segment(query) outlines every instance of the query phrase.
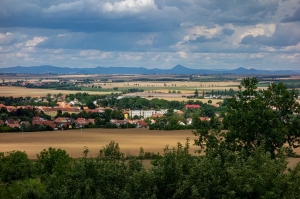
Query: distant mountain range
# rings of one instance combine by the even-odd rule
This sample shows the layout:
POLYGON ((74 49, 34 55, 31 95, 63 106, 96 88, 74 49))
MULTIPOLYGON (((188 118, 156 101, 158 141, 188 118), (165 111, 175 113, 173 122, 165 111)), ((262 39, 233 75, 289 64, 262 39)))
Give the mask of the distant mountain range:
POLYGON ((170 69, 160 69, 156 68, 152 69, 148 69, 143 67, 100 67, 100 66, 93 68, 75 68, 61 67, 46 65, 42 65, 40 66, 33 66, 27 67, 19 66, 4 68, 0 68, 0 73, 16 73, 39 74, 45 74, 49 73, 56 74, 237 74, 252 75, 250 74, 257 75, 287 75, 300 74, 300 70, 292 71, 294 70, 264 70, 248 69, 241 67, 236 69, 230 70, 221 69, 217 70, 205 69, 193 69, 185 67, 181 65, 177 65, 170 69))

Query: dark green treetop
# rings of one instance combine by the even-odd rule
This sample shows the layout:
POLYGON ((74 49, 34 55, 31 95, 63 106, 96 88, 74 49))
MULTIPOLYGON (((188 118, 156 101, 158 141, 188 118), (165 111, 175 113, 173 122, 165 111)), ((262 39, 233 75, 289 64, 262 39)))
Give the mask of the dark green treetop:
POLYGON ((236 96, 229 100, 227 115, 224 120, 225 126, 227 126, 229 131, 225 135, 227 146, 233 150, 239 150, 244 149, 250 153, 258 146, 263 146, 264 150, 271 153, 273 157, 277 153, 279 148, 283 147, 286 142, 288 145, 288 149, 299 147, 300 131, 300 118, 299 113, 300 109, 297 100, 298 96, 297 91, 293 90, 289 91, 285 85, 281 83, 276 84, 274 83, 270 84, 267 89, 261 90, 256 87, 258 82, 256 78, 247 78, 242 81, 236 96))

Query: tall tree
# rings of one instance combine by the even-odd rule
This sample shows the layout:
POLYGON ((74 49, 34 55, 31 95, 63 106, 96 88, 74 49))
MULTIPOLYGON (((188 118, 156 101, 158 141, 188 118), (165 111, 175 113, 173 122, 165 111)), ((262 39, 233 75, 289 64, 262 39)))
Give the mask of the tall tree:
POLYGON ((281 83, 277 84, 270 84, 266 90, 258 90, 257 85, 258 82, 256 78, 247 78, 242 81, 236 96, 228 100, 228 111, 224 122, 228 128, 229 131, 226 135, 226 141, 232 150, 240 150, 243 148, 250 153, 258 146, 263 146, 264 150, 270 152, 274 158, 277 150, 282 147, 286 143, 288 143, 289 149, 299 147, 300 135, 300 115, 299 117, 300 107, 297 101, 297 90, 288 91, 285 85, 281 83))
POLYGON ((194 93, 195 97, 198 97, 199 93, 197 89, 196 89, 194 93))

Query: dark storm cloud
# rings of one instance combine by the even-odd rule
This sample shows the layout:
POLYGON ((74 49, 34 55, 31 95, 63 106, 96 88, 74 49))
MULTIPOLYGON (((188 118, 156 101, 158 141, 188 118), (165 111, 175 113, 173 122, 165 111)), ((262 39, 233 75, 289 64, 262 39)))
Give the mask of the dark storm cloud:
POLYGON ((211 42, 220 41, 220 38, 215 37, 211 38, 207 38, 204 36, 200 36, 198 37, 194 40, 190 40, 189 43, 200 43, 211 42))
POLYGON ((18 0, 17 3, 12 5, 11 0, 3 0, 0 4, 0 15, 3 20, 0 21, 0 27, 22 27, 60 29, 67 29, 73 31, 85 31, 89 32, 94 31, 142 31, 146 32, 153 31, 173 30, 178 28, 181 23, 188 22, 192 24, 213 24, 218 23, 222 24, 227 23, 251 23, 260 22, 269 16, 271 16, 276 12, 278 5, 278 1, 237 0, 218 1, 220 0, 191 1, 181 0, 177 1, 169 0, 155 0, 157 9, 147 10, 138 13, 130 12, 108 12, 104 10, 105 5, 103 1, 85 0, 72 1, 70 0, 59 0, 51 1, 45 0, 39 1, 35 0, 27 1, 22 1, 18 0))
POLYGON ((224 1, 216 0, 208 0, 204 1, 197 1, 196 4, 203 9, 206 9, 207 12, 203 12, 206 16, 208 11, 209 15, 205 17, 205 20, 211 22, 222 24, 226 23, 241 24, 251 24, 268 20, 274 15, 275 15, 278 8, 278 1, 269 1, 247 0, 228 0, 224 1))
POLYGON ((232 29, 226 28, 222 30, 223 34, 231 36, 235 31, 232 29))
POLYGON ((222 65, 227 66, 247 66, 254 60, 264 60, 265 67, 269 63, 289 63, 292 68, 299 62, 299 53, 300 17, 299 0, 167 0, 13 0, 0 0, 0 67, 11 66, 24 63, 28 65, 53 63, 73 65, 77 67, 86 66, 86 62, 91 66, 102 65, 98 62, 105 60, 106 65, 121 65, 125 63, 135 66, 140 66, 151 67, 155 65, 161 67, 171 67, 179 63, 192 63, 192 67, 199 67, 199 63, 215 67, 222 65), (261 52, 275 54, 270 56, 261 55, 261 52), (287 56, 290 52, 294 56, 287 56))
MULTIPOLYGON (((69 49, 91 49, 105 51, 132 51, 145 52, 150 50, 152 51, 156 51, 156 49, 161 49, 165 48, 170 45, 175 44, 177 40, 171 36, 171 33, 162 35, 141 34, 136 32, 126 33, 128 32, 122 33, 100 32, 92 33, 84 33, 80 32, 72 33, 61 34, 63 35, 49 37, 48 39, 38 44, 37 47, 41 48, 62 49, 60 48, 69 49)), ((165 51, 169 51, 166 48, 165 51)))
POLYGON ((134 13, 136 12, 109 12, 104 10, 104 4, 100 4, 99 8, 94 8, 93 4, 97 5, 100 3, 94 3, 97 1, 55 1, 56 4, 51 4, 44 1, 40 3, 33 1, 26 3, 20 1, 18 5, 12 7, 8 0, 4 0, 0 5, 3 9, 0 9, 0 15, 2 19, 0 22, 0 27, 23 27, 38 28, 61 29, 66 29, 72 31, 79 31, 86 32, 101 31, 124 32, 129 31, 148 32, 157 31, 172 30, 179 28, 180 22, 179 18, 171 18, 168 16, 176 14, 180 18, 180 12, 176 9, 167 7, 162 10, 153 10, 134 13))
POLYGON ((293 14, 292 16, 288 16, 283 19, 282 22, 293 22, 300 21, 300 8, 298 8, 293 14))

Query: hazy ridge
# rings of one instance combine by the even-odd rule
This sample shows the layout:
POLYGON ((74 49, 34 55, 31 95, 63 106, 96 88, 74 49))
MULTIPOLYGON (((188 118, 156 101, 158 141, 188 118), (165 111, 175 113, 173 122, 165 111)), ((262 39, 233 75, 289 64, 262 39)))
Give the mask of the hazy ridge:
POLYGON ((157 68, 149 69, 142 67, 103 67, 99 66, 94 68, 80 68, 62 67, 47 65, 43 65, 39 66, 28 66, 30 67, 19 66, 3 68, 0 68, 0 73, 16 73, 39 74, 44 74, 48 73, 57 74, 240 74, 271 75, 269 74, 278 75, 289 75, 300 74, 300 70, 265 70, 247 69, 242 67, 235 69, 231 70, 221 69, 194 69, 185 67, 181 65, 177 65, 170 69, 159 69, 157 68))

